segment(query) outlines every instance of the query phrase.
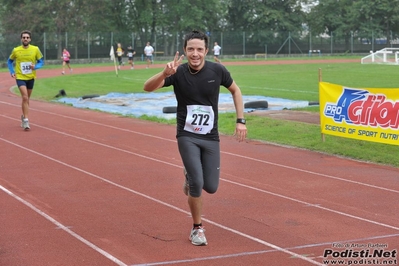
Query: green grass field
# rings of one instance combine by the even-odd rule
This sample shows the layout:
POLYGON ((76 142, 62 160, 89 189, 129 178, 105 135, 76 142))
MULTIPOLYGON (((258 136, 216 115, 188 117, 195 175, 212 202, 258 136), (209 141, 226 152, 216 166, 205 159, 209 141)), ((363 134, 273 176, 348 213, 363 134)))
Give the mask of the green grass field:
MULTIPOLYGON (((271 65, 226 66, 245 95, 258 95, 296 100, 318 101, 318 91, 319 69, 323 81, 356 88, 399 88, 399 66, 379 65, 361 65, 359 57, 359 63, 345 63, 297 64, 287 65, 283 64, 271 65)), ((275 120, 267 117, 253 116, 248 116, 248 138, 297 147, 360 160, 390 165, 399 167, 398 152, 398 146, 347 139, 327 135, 325 143, 321 141, 320 127, 316 125, 310 125, 305 123, 275 120)), ((126 70, 120 71, 118 77, 112 72, 60 76, 52 78, 40 79, 36 81, 33 98, 49 101, 53 99, 60 89, 64 89, 70 97, 79 97, 90 94, 106 94, 110 92, 132 93, 137 92, 143 92, 143 83, 151 76, 161 70, 160 68, 130 70, 125 66, 126 70)), ((234 119, 234 114, 221 114, 219 123, 220 133, 225 134, 232 134, 235 126, 234 119)), ((174 124, 176 122, 150 117, 141 118, 158 122, 174 124)), ((314 106, 305 109, 318 112, 319 108, 314 106)), ((164 92, 173 89, 169 88, 160 90, 164 92)), ((229 92, 222 88, 221 92, 229 92)))

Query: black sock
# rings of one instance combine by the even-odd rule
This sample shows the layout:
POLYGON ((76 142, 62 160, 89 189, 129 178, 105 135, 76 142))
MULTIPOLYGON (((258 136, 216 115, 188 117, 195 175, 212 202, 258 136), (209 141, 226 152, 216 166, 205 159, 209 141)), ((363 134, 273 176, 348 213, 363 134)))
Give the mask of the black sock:
POLYGON ((202 223, 198 223, 200 224, 193 224, 193 228, 195 228, 202 227, 202 223))

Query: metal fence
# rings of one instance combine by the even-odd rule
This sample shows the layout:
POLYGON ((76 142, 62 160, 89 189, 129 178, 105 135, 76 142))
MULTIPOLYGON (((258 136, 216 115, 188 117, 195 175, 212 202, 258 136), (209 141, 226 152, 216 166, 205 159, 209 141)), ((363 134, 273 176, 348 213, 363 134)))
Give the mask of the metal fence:
MULTIPOLYGON (((304 55, 304 56, 366 53, 388 47, 399 48, 399 42, 398 35, 393 33, 388 36, 372 32, 368 33, 351 32, 344 34, 331 33, 322 35, 314 35, 310 32, 278 32, 261 31, 257 32, 208 32, 210 53, 215 41, 222 47, 222 57, 253 57, 257 55, 281 56, 304 55)), ((63 48, 67 48, 71 54, 71 59, 92 59, 109 57, 111 45, 115 47, 120 42, 125 49, 130 45, 136 50, 136 58, 142 57, 144 47, 148 40, 155 49, 155 57, 169 57, 174 55, 176 51, 182 52, 184 33, 167 33, 155 35, 152 40, 142 39, 138 33, 104 32, 89 32, 83 33, 68 32, 64 33, 32 33, 32 44, 39 46, 46 60, 59 60, 63 48)), ((0 58, 2 62, 6 61, 13 47, 20 45, 20 33, 0 35, 0 58)))

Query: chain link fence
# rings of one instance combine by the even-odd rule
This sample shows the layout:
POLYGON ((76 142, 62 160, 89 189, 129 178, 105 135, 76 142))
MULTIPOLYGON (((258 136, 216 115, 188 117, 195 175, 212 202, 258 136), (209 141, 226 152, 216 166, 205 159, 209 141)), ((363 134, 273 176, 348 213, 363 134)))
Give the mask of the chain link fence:
MULTIPOLYGON (((301 33, 260 31, 258 32, 207 32, 209 39, 209 56, 212 56, 213 43, 217 42, 222 47, 221 54, 223 58, 261 58, 267 55, 267 57, 336 55, 347 54, 363 54, 389 47, 394 48, 399 48, 399 39, 396 38, 397 34, 392 33, 388 36, 372 32, 368 33, 349 32, 344 34, 331 33, 322 35, 314 35, 310 32, 301 33)), ((143 50, 148 40, 155 49, 155 59, 170 59, 177 51, 182 52, 184 33, 167 33, 156 35, 151 40, 141 39, 139 34, 133 33, 109 32, 89 32, 83 33, 71 32, 63 33, 32 33, 32 44, 39 46, 46 61, 53 60, 60 60, 62 49, 67 48, 71 54, 71 60, 89 62, 98 59, 109 59, 111 45, 115 47, 117 43, 121 43, 125 50, 130 45, 136 50, 136 60, 143 59, 143 50)), ((4 35, 0 35, 0 60, 5 63, 13 48, 21 44, 19 33, 4 35)))

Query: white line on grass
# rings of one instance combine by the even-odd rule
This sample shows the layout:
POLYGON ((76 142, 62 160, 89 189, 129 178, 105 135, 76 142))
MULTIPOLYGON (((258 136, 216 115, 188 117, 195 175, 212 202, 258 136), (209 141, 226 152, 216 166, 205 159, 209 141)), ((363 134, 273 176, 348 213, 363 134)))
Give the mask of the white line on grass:
POLYGON ((264 90, 273 91, 280 91, 293 92, 298 93, 313 94, 317 94, 320 92, 316 91, 304 91, 296 90, 286 89, 276 88, 260 87, 248 86, 240 85, 240 87, 243 87, 253 89, 264 91, 264 90))

